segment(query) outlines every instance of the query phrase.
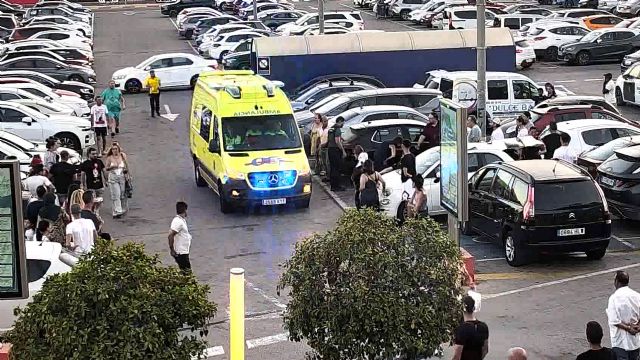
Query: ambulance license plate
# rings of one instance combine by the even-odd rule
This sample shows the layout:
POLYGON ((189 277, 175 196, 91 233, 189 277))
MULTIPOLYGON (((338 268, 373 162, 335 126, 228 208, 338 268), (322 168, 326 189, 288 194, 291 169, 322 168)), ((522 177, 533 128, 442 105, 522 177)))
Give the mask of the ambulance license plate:
POLYGON ((279 198, 277 199, 266 199, 262 200, 262 205, 281 205, 286 204, 286 198, 279 198))

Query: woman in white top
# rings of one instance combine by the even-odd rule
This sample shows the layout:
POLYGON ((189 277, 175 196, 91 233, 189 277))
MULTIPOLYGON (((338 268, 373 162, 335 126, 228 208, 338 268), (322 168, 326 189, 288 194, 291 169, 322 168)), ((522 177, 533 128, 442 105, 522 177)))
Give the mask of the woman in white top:
POLYGON ((126 179, 125 177, 128 172, 128 167, 126 157, 118 144, 112 144, 107 154, 107 157, 105 163, 105 169, 108 174, 108 186, 110 191, 112 202, 112 214, 114 218, 120 218, 127 210, 127 198, 125 188, 126 179))

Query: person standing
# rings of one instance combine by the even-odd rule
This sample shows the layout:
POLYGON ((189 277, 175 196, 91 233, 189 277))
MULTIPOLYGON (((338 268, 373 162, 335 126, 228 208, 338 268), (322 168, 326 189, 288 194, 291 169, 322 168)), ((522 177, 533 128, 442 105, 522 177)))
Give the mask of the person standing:
POLYGON ((81 217, 81 207, 77 204, 71 205, 71 212, 72 220, 66 227, 66 245, 75 252, 81 254, 87 254, 91 252, 94 246, 95 241, 98 236, 94 223, 90 220, 81 217))
POLYGON ((374 163, 370 160, 366 160, 363 165, 362 172, 359 183, 360 197, 360 207, 370 207, 375 209, 379 209, 380 205, 378 189, 379 184, 381 185, 383 193, 386 192, 386 184, 379 173, 374 170, 374 163))
POLYGON ((50 180, 44 175, 44 168, 42 164, 37 164, 32 167, 32 171, 31 175, 22 181, 23 188, 31 193, 31 199, 38 199, 37 190, 39 186, 44 186, 48 190, 54 190, 54 187, 50 180))
POLYGON ((51 137, 46 140, 46 151, 44 157, 44 166, 47 171, 50 171, 51 167, 59 161, 59 156, 57 150, 59 146, 59 141, 55 138, 51 137))
POLYGON ((50 227, 49 229, 50 233, 49 237, 52 242, 57 242, 64 246, 65 242, 65 224, 67 221, 67 217, 62 208, 55 204, 56 198, 55 194, 52 192, 48 192, 43 196, 44 205, 40 210, 38 216, 38 222, 45 220, 50 222, 50 227))
POLYGON ((557 96, 554 85, 548 82, 546 83, 545 84, 545 94, 543 94, 543 97, 545 100, 550 99, 556 98, 557 96))
POLYGON ((314 120, 310 134, 310 157, 315 160, 314 173, 318 175, 320 166, 319 163, 320 138, 322 134, 322 119, 320 114, 315 114, 314 120))
POLYGON ((53 165, 50 170, 52 177, 53 183, 58 195, 59 202, 63 204, 67 198, 68 194, 68 189, 73 182, 78 171, 77 166, 68 163, 69 157, 69 153, 64 149, 60 154, 61 161, 53 165))
POLYGON ((456 329, 454 335, 454 351, 453 360, 480 360, 484 359, 488 352, 488 346, 489 330, 487 325, 483 322, 476 319, 474 315, 475 309, 475 301, 470 295, 465 295, 462 300, 464 308, 463 313, 464 321, 456 329))
POLYGON ((102 231, 103 229, 104 222, 96 211, 100 204, 102 200, 102 198, 99 199, 95 197, 95 193, 89 189, 82 194, 82 204, 78 204, 82 206, 81 215, 82 218, 91 220, 93 222, 97 232, 100 237, 106 240, 111 240, 110 234, 102 231))
POLYGON ((98 151, 94 148, 89 148, 88 153, 88 159, 83 162, 80 166, 81 176, 81 183, 84 190, 93 190, 97 197, 103 197, 104 185, 106 182, 106 177, 104 172, 105 166, 103 162, 98 157, 98 151))
POLYGON ((343 158, 346 157, 346 152, 343 147, 342 130, 344 123, 344 118, 337 116, 334 126, 329 129, 328 136, 328 152, 330 172, 330 183, 332 191, 344 191, 345 189, 341 184, 341 179, 343 158))
POLYGON ((629 275, 624 271, 617 271, 614 280, 615 291, 609 298, 606 310, 610 332, 611 344, 613 352, 617 355, 617 360, 638 360, 640 352, 640 341, 638 325, 640 321, 640 294, 629 287, 629 275))
POLYGON ((321 166, 320 172, 320 176, 325 177, 324 182, 329 175, 328 147, 328 134, 329 132, 328 119, 325 115, 320 115, 322 124, 322 132, 319 140, 320 142, 320 150, 319 154, 321 166))
POLYGON ((517 138, 521 138, 529 135, 529 129, 534 125, 530 123, 529 119, 526 114, 521 114, 516 120, 516 136, 517 138))
POLYGON ((475 115, 469 115, 467 119, 467 130, 468 128, 467 139, 468 143, 476 142, 480 142, 482 138, 482 133, 481 129, 477 123, 477 119, 475 115))
POLYGON ((176 212, 177 214, 172 221, 170 227, 170 231, 168 237, 168 243, 171 255, 175 260, 179 267, 184 272, 191 272, 191 266, 189 256, 190 248, 192 237, 189 232, 187 222, 187 212, 188 206, 186 202, 180 201, 176 203, 176 212))
POLYGON ((108 110, 108 115, 109 119, 113 122, 115 129, 112 128, 111 133, 112 137, 119 132, 120 118, 120 112, 125 109, 125 105, 124 98, 120 90, 115 87, 115 81, 109 80, 108 88, 103 91, 101 95, 108 110))
POLYGON ((25 217, 29 222, 33 228, 36 228, 38 221, 38 216, 40 209, 44 206, 44 202, 43 197, 47 192, 47 188, 42 185, 37 187, 36 194, 37 192, 37 198, 33 201, 29 202, 26 208, 25 213, 25 217))
POLYGON ((491 141, 497 141, 504 140, 504 133, 498 120, 494 119, 491 122, 493 130, 492 129, 491 137, 491 141))
POLYGON ((603 330, 599 323, 595 321, 589 321, 586 325, 586 336, 590 345, 590 349, 578 355, 576 360, 615 360, 618 359, 611 349, 601 346, 601 342, 603 337, 603 330))
POLYGON ((400 162, 401 174, 401 180, 403 184, 408 180, 412 179, 416 174, 416 168, 415 155, 411 151, 411 147, 412 145, 410 140, 404 139, 401 145, 401 149, 403 154, 400 162))
POLYGON ((606 101, 613 105, 617 104, 616 103, 615 88, 615 83, 613 80, 612 74, 607 72, 604 76, 603 88, 602 92, 604 97, 606 101))
POLYGON ((440 131, 438 115, 436 112, 431 112, 428 118, 428 121, 426 125, 423 129, 421 134, 419 137, 417 145, 419 151, 422 152, 432 147, 440 145, 440 131))
POLYGON ((159 110, 160 108, 160 91, 161 81, 155 74, 155 70, 150 70, 149 76, 145 81, 144 87, 148 88, 150 103, 151 117, 155 117, 154 113, 160 116, 159 110))
POLYGON ((571 140, 571 136, 565 133, 561 133, 560 138, 561 146, 556 149, 555 150, 552 157, 553 159, 562 160, 573 163, 577 160, 577 156, 573 150, 569 146, 571 140))
POLYGON ((354 186, 355 192, 355 204, 357 209, 360 209, 360 187, 359 189, 360 178, 362 174, 364 162, 368 160, 368 153, 364 151, 363 147, 360 145, 356 145, 354 148, 354 153, 356 157, 357 162, 353 170, 352 175, 352 182, 354 186))
POLYGON ((112 212, 113 218, 119 218, 126 213, 127 209, 126 182, 125 177, 128 171, 126 156, 121 152, 120 148, 117 144, 113 144, 108 152, 105 167, 108 175, 107 178, 112 201, 112 212))
POLYGON ((108 121, 107 116, 108 110, 106 106, 102 102, 102 97, 96 97, 96 103, 90 109, 92 126, 94 130, 96 137, 96 143, 98 150, 98 154, 102 154, 106 152, 106 140, 108 121))

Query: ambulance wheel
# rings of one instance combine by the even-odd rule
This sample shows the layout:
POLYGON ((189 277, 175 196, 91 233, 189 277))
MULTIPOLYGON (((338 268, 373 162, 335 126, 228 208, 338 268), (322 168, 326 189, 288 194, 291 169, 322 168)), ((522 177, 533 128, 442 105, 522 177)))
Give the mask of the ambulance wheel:
POLYGON ((622 90, 621 92, 620 88, 616 87, 615 91, 616 105, 619 106, 624 106, 625 104, 622 94, 622 90))
POLYGON ((198 188, 199 187, 205 187, 207 184, 205 180, 201 177, 200 173, 200 169, 198 164, 194 159, 194 172, 195 182, 198 188))
POLYGON ((301 200, 297 200, 294 204, 294 205, 296 209, 305 209, 309 208, 310 204, 310 198, 306 198, 308 199, 301 200))
POLYGON ((233 209, 231 205, 228 201, 224 199, 223 193, 223 188, 221 183, 219 181, 218 186, 218 194, 219 200, 220 210, 223 214, 227 214, 231 213, 233 209))

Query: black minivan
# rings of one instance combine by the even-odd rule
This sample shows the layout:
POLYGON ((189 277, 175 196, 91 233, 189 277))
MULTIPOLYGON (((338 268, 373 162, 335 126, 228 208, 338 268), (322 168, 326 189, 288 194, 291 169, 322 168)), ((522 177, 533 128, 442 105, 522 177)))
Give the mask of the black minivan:
POLYGON ((600 188, 586 170, 562 160, 523 160, 506 163, 496 163, 488 165, 476 172, 469 182, 469 221, 462 227, 465 233, 477 232, 486 235, 503 246, 506 260, 512 266, 524 265, 538 253, 549 252, 557 253, 578 252, 585 252, 589 259, 600 259, 604 256, 610 240, 611 232, 611 218, 606 200, 600 188))
POLYGON ((214 0, 179 0, 163 5, 160 8, 162 15, 167 15, 171 17, 176 17, 178 13, 184 9, 188 8, 197 7, 208 7, 215 8, 214 0))

